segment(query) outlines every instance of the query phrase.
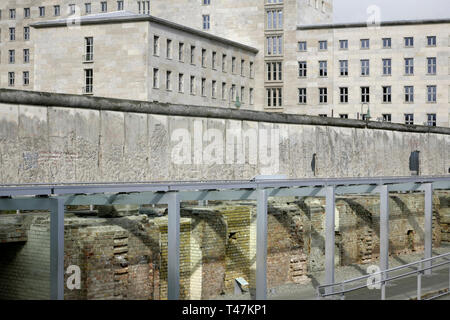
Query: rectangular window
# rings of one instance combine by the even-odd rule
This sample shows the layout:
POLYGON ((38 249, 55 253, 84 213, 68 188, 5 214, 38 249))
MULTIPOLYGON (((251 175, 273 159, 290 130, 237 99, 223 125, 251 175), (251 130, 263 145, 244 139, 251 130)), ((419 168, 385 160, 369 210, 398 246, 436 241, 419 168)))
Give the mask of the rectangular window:
POLYGON ((71 15, 75 14, 75 4, 69 4, 69 15, 71 15))
POLYGON ((240 67, 241 65, 240 75, 243 76, 244 76, 245 61, 246 60, 241 59, 241 63, 240 67))
POLYGON ((370 47, 370 40, 368 39, 362 39, 360 40, 361 42, 361 49, 369 49, 370 47))
POLYGON ((319 76, 322 77, 327 77, 327 61, 319 61, 319 76))
POLYGON ((435 75, 436 73, 436 57, 430 57, 428 58, 427 59, 427 73, 430 75, 435 75))
POLYGON ((241 103, 245 103, 245 87, 243 86, 241 86, 241 92, 240 90, 241 94, 241 103))
POLYGON ((347 50, 348 48, 348 40, 340 40, 339 42, 339 46, 340 50, 347 50))
POLYGON ((369 103, 370 101, 370 88, 368 87, 361 87, 361 103, 369 103))
POLYGON ((85 62, 89 62, 93 61, 93 48, 94 50, 93 43, 93 37, 86 37, 85 40, 85 55, 84 60, 85 62))
POLYGON ((170 71, 166 71, 166 90, 170 91, 172 89, 171 84, 171 76, 172 72, 170 71))
POLYGON ((190 94, 195 95, 195 76, 191 76, 190 79, 190 94))
POLYGON ((298 42, 298 50, 304 52, 308 51, 307 50, 307 42, 305 41, 300 41, 302 42, 298 42))
POLYGON ((328 102, 327 89, 328 88, 319 88, 319 103, 324 104, 326 104, 328 102))
POLYGON ((44 17, 45 15, 45 7, 39 7, 39 15, 40 17, 44 17))
POLYGON ((307 62, 305 61, 299 61, 298 63, 299 73, 299 77, 306 77, 307 75, 307 62))
POLYGON ((15 19, 16 17, 16 10, 14 9, 10 9, 9 12, 9 18, 11 19, 15 19))
POLYGON ((211 94, 212 98, 216 98, 217 90, 217 82, 216 80, 212 80, 211 87, 211 94))
POLYGON ((427 46, 431 47, 435 47, 436 45, 436 36, 428 36, 427 39, 427 46))
POLYGON ((24 49, 23 51, 24 63, 29 63, 30 61, 30 50, 28 49, 24 49))
POLYGON ((85 3, 85 13, 87 14, 91 14, 91 3, 85 3))
POLYGON ((15 73, 13 72, 8 72, 8 85, 12 87, 13 86, 15 85, 15 73))
POLYGON ((101 12, 107 12, 107 3, 108 2, 105 1, 101 2, 101 12))
POLYGON ((437 87, 434 85, 430 86, 427 86, 427 102, 434 103, 437 101, 437 87))
POLYGON ((28 71, 24 71, 23 74, 23 85, 25 86, 29 85, 30 80, 29 79, 29 73, 28 71))
POLYGON ((414 59, 412 58, 405 58, 405 75, 413 75, 414 73, 414 59))
POLYGON ((184 74, 180 73, 179 72, 178 79, 178 92, 183 93, 184 91, 184 74))
POLYGON ((158 68, 154 68, 153 71, 153 88, 157 89, 158 87, 159 89, 159 70, 158 68))
POLYGON ((167 39, 166 42, 166 57, 167 59, 171 59, 172 57, 172 41, 171 39, 167 39))
POLYGON ((159 36, 154 35, 153 42, 153 55, 158 56, 159 56, 159 36))
POLYGON ((254 103, 254 90, 253 88, 249 88, 249 101, 250 105, 253 105, 254 103))
POLYGON ((184 61, 184 43, 180 42, 178 48, 178 60, 182 62, 184 61))
POLYGON ((252 78, 254 77, 254 63, 251 61, 249 64, 249 77, 252 78))
POLYGON ((392 117, 391 114, 382 114, 383 120, 383 122, 390 122, 392 121, 392 117))
POLYGON ((226 83, 224 82, 222 82, 221 91, 221 96, 222 100, 225 100, 226 98, 226 83))
POLYGON ((278 35, 279 36, 270 36, 266 37, 267 49, 266 53, 268 54, 266 55, 281 55, 283 51, 282 48, 283 47, 282 40, 282 36, 278 35))
POLYGON ((232 57, 232 73, 235 73, 236 69, 236 58, 234 57, 232 57))
POLYGON ((404 114, 405 122, 406 125, 413 125, 414 123, 414 114, 404 114))
POLYGON ((307 88, 299 88, 298 90, 299 104, 306 104, 307 102, 307 88))
POLYGON ((368 60, 361 60, 361 76, 369 76, 370 74, 370 61, 368 60))
POLYGON ((319 50, 323 51, 326 50, 327 50, 327 42, 326 40, 324 41, 319 41, 319 50))
POLYGON ((326 114, 318 114, 319 117, 322 117, 325 118, 329 116, 326 114))
POLYGON ((24 18, 30 18, 30 8, 24 8, 24 18))
POLYGON ((9 28, 9 40, 11 41, 15 41, 15 28, 9 28))
POLYGON ((272 9, 266 11, 266 29, 282 29, 283 27, 283 11, 280 9, 272 9))
POLYGON ((392 101, 392 90, 391 86, 384 86, 382 87, 383 95, 383 103, 391 103, 392 101))
POLYGON ((414 87, 412 86, 406 86, 404 87, 405 95, 405 101, 406 103, 410 103, 414 102, 414 87))
POLYGON ((383 75, 391 75, 392 73, 392 60, 390 59, 384 59, 382 60, 383 66, 383 75))
POLYGON ((413 47, 414 45, 414 38, 412 37, 405 37, 404 40, 405 47, 413 47))
POLYGON ((60 16, 60 7, 59 5, 55 5, 54 8, 54 16, 60 16))
POLYGON ((203 78, 201 80, 201 96, 205 97, 206 95, 206 80, 207 79, 203 78))
POLYGON ((233 83, 231 89, 231 99, 232 101, 236 101, 236 87, 233 83))
POLYGON ((341 119, 348 119, 348 114, 341 114, 339 115, 341 119))
POLYGON ((348 76, 348 60, 341 60, 339 61, 340 71, 340 76, 348 76))
POLYGON ((266 73, 267 75, 266 80, 269 81, 281 81, 282 79, 282 62, 267 62, 266 65, 266 73))
POLYGON ((222 56, 222 72, 226 72, 226 62, 227 56, 228 55, 224 54, 222 56))
POLYGON ((211 59, 212 57, 211 61, 212 59, 211 65, 212 63, 212 69, 216 70, 214 69, 216 69, 217 59, 217 54, 214 50, 212 53, 211 59))
POLYGON ((206 67, 206 49, 202 49, 201 58, 201 63, 202 67, 206 67))
POLYGON ((150 14, 150 1, 138 1, 138 10, 139 14, 150 14))
POLYGON ((210 0, 203 0, 203 5, 210 5, 210 0))
POLYGON ((427 125, 430 126, 434 126, 435 128, 436 124, 436 114, 427 114, 427 125))
POLYGON ((123 0, 119 0, 121 1, 117 1, 117 10, 120 11, 124 10, 124 4, 123 0))
POLYGON ((282 88, 266 88, 266 95, 267 107, 271 107, 275 108, 283 106, 282 105, 282 88))
POLYGON ((343 87, 339 88, 340 90, 340 103, 348 103, 348 87, 343 87))
POLYGON ((190 63, 194 65, 195 63, 195 46, 191 46, 190 49, 190 63))
POLYGON ((93 69, 85 69, 85 87, 83 93, 88 94, 94 93, 93 92, 93 69))
POLYGON ((9 62, 10 64, 14 64, 15 62, 15 50, 9 50, 9 62))
POLYGON ((202 15, 203 19, 203 30, 209 30, 210 28, 210 15, 202 15))
POLYGON ((382 41, 383 48, 386 49, 391 48, 391 38, 383 38, 382 41))
POLYGON ((24 39, 25 41, 30 40, 30 27, 24 27, 24 39))

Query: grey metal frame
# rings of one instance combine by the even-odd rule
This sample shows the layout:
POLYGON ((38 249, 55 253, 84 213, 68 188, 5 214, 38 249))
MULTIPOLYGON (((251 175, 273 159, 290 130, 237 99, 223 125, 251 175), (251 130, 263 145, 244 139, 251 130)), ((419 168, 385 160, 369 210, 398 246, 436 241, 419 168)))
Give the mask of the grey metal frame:
POLYGON ((427 221, 425 228, 425 255, 431 257, 431 245, 432 191, 440 189, 450 190, 450 176, 440 176, 316 179, 290 179, 268 180, 176 182, 145 183, 141 182, 129 183, 25 184, 0 186, 0 210, 51 210, 51 299, 64 299, 64 205, 164 204, 168 204, 168 299, 179 299, 180 235, 180 203, 184 201, 225 200, 257 200, 256 299, 266 299, 267 241, 267 201, 269 197, 326 197, 326 280, 329 285, 334 282, 334 227, 335 196, 349 194, 367 194, 380 193, 382 224, 380 241, 382 249, 379 256, 387 270, 389 226, 388 192, 425 192, 425 213, 427 221))

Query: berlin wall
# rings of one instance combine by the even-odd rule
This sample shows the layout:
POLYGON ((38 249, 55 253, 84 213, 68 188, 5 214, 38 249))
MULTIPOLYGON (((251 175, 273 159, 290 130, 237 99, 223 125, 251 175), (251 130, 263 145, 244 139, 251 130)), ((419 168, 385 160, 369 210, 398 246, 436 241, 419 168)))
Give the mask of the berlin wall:
POLYGON ((445 128, 396 124, 262 112, 240 109, 211 108, 59 94, 0 89, 0 184, 36 183, 170 181, 193 180, 231 180, 250 179, 257 175, 285 174, 290 178, 336 177, 410 176, 410 157, 412 152, 420 151, 420 175, 439 175, 450 174, 450 128, 445 128))

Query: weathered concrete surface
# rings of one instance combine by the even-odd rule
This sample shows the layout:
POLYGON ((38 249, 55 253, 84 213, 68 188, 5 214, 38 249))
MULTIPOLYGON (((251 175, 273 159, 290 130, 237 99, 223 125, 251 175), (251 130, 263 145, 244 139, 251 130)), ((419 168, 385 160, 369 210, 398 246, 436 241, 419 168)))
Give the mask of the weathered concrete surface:
POLYGON ((250 179, 257 174, 285 174, 292 178, 321 177, 403 176, 410 175, 409 158, 412 151, 420 150, 420 169, 422 175, 447 175, 450 165, 450 129, 334 119, 219 108, 157 104, 134 101, 17 91, 0 89, 0 106, 0 183, 128 181, 144 181, 220 179, 250 179), (316 153, 315 174, 310 164, 316 153))

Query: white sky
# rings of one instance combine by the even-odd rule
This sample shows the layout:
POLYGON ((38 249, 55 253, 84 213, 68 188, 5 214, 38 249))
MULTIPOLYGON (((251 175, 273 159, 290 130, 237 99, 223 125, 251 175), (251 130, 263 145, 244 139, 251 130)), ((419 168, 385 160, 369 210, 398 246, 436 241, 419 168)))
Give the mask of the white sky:
POLYGON ((379 9, 380 17, 381 21, 392 20, 430 19, 435 18, 450 18, 450 0, 334 0, 334 22, 365 22, 373 13, 367 13, 367 9, 372 6, 377 6, 379 9))

